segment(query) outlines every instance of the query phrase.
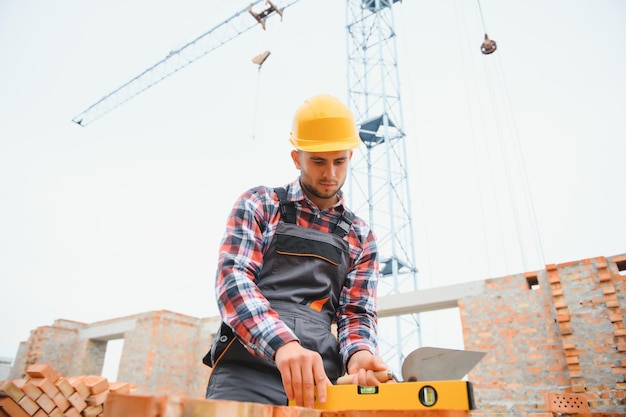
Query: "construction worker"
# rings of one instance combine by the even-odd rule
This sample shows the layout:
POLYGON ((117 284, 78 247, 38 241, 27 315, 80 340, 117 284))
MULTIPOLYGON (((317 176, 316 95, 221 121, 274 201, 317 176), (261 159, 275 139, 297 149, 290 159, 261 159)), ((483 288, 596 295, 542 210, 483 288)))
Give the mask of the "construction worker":
POLYGON ((347 106, 333 96, 321 94, 307 99, 295 113, 290 141, 293 147, 291 157, 300 174, 297 179, 281 188, 257 187, 244 192, 233 205, 221 245, 215 286, 217 302, 223 321, 204 363, 213 368, 206 392, 207 399, 221 399, 285 405, 291 400, 300 406, 313 407, 314 397, 321 402, 326 401, 326 387, 346 372, 352 375, 353 382, 365 386, 379 385, 373 371, 383 371, 388 368, 378 354, 376 296, 378 273, 377 240, 368 225, 346 208, 341 188, 345 182, 353 150, 361 145, 353 115, 347 106), (336 323, 336 336, 331 328, 336 323))

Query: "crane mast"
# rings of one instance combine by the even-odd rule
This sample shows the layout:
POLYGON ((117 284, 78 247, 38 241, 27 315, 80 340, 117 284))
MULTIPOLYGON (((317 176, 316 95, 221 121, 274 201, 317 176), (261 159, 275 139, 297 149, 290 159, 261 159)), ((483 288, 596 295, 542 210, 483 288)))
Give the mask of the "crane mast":
POLYGON ((290 0, 285 2, 280 9, 275 6, 270 2, 266 0, 255 0, 247 7, 239 11, 216 26, 179 48, 169 52, 167 56, 142 72, 138 75, 102 98, 71 120, 81 126, 86 126, 154 85, 254 27, 260 23, 265 30, 265 21, 270 17, 276 14, 282 15, 282 10, 296 3, 301 0, 290 0), (253 6, 265 1, 269 6, 257 13, 253 12, 253 6))
MULTIPOLYGON (((379 288, 379 296, 392 295, 417 289, 417 269, 415 262, 410 192, 406 153, 406 140, 403 124, 398 65, 392 7, 398 0, 347 0, 348 74, 348 101, 360 126, 359 133, 364 145, 356 152, 351 162, 350 189, 351 206, 356 212, 369 215, 369 222, 378 238, 381 261, 379 288)), ((382 319, 379 327, 381 355, 392 368, 399 370, 405 355, 422 342, 418 315, 407 315, 382 319), (382 320, 391 321, 388 325, 382 325, 382 320)))

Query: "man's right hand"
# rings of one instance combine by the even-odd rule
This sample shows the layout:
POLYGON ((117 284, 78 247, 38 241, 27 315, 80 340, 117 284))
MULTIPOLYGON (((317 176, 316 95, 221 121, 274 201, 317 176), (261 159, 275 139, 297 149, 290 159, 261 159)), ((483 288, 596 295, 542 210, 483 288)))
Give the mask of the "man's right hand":
POLYGON ((326 385, 333 385, 325 373, 322 358, 319 353, 303 348, 298 341, 287 342, 276 351, 275 358, 275 363, 281 375, 286 394, 289 400, 295 400, 296 405, 311 408, 314 406, 315 398, 315 387, 317 387, 317 398, 319 402, 326 402, 326 385))

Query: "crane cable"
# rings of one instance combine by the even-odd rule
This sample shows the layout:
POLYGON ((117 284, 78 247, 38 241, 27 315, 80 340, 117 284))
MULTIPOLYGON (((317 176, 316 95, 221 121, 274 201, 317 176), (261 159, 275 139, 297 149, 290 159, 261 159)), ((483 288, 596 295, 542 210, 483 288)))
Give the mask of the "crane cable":
MULTIPOLYGON (((539 260, 543 266, 545 262, 542 244, 531 192, 529 187, 528 177, 520 142, 520 137, 511 103, 511 100, 505 76, 505 72, 500 57, 501 53, 496 57, 495 74, 489 72, 491 68, 485 60, 482 61, 484 73, 486 77, 492 114, 495 122, 496 134, 502 161, 505 161, 504 166, 507 186, 513 214, 517 239, 524 270, 528 270, 528 262, 520 229, 520 213, 513 188, 513 180, 510 166, 506 162, 511 152, 506 143, 502 123, 497 111, 498 107, 495 86, 492 80, 500 83, 499 87, 503 94, 502 102, 505 114, 510 120, 510 134, 514 163, 519 171, 522 191, 531 225, 531 229, 539 260)), ((477 0, 481 23, 485 32, 485 38, 488 39, 486 31, 484 18, 480 4, 480 0, 477 0)))
POLYGON ((488 37, 485 23, 481 5, 479 0, 477 0, 478 8, 483 28, 484 36, 484 41, 481 45, 481 52, 486 55, 493 53, 497 49, 497 45, 495 41, 490 39, 488 37))
MULTIPOLYGON (((480 215, 480 223, 482 230, 482 245, 484 249, 486 268, 490 275, 492 272, 492 266, 490 261, 487 226, 486 210, 482 196, 485 190, 481 176, 478 170, 478 166, 475 165, 476 178, 479 198, 478 200, 480 215)), ((468 71, 462 71, 466 94, 466 103, 469 117, 471 138, 473 146, 472 148, 474 161, 478 161, 480 152, 478 146, 478 141, 475 126, 476 122, 472 104, 470 98, 470 86, 473 85, 469 80, 468 71)), ((462 36, 461 31, 457 31, 458 39, 457 43, 461 57, 472 62, 471 57, 464 57, 463 39, 471 39, 471 36, 462 36)), ((454 7, 456 20, 459 26, 463 23, 464 29, 466 34, 472 33, 468 28, 466 19, 461 19, 460 14, 459 7, 454 7)), ((489 169, 492 189, 495 189, 493 181, 495 177, 492 164, 487 164, 489 169)), ((479 117, 484 132, 486 129, 485 118, 479 117)), ((475 94, 478 101, 478 108, 482 107, 480 94, 475 94)), ((496 211, 497 222, 501 224, 500 212, 496 211)), ((504 243, 504 235, 500 227, 500 239, 504 243)), ((486 159, 491 160, 488 145, 486 151, 488 155, 486 159)), ((473 66, 470 67, 474 73, 473 66)), ((505 259, 505 264, 509 263, 505 259)))

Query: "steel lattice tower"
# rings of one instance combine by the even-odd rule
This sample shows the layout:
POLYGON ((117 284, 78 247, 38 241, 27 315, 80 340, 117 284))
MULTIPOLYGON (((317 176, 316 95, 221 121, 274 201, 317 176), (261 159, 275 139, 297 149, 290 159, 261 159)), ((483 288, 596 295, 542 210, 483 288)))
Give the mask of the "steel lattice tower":
MULTIPOLYGON (((379 291, 380 296, 417 290, 417 271, 415 260, 405 136, 403 126, 398 67, 392 5, 399 0, 347 0, 347 13, 348 103, 354 113, 364 145, 358 149, 353 157, 349 182, 351 205, 358 214, 367 218, 379 240, 379 252, 381 257, 379 291)), ((418 315, 408 315, 381 319, 379 325, 381 355, 394 370, 399 370, 404 356, 422 342, 418 315)))

